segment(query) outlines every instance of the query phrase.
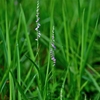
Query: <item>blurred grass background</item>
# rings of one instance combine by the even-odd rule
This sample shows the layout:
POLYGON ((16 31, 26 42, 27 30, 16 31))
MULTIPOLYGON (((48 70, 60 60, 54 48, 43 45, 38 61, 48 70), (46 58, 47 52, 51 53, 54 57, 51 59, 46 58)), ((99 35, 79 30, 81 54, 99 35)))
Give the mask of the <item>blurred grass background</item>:
POLYGON ((39 57, 37 60, 36 53, 37 55, 36 35, 37 35, 35 30, 36 26, 36 12, 37 0, 0 0, 0 100, 100 100, 100 59, 100 18, 100 0, 40 0, 40 25, 41 23, 40 30, 42 35, 39 41, 39 57), (52 63, 49 58, 50 33, 53 25, 55 26, 55 42, 56 48, 55 52, 56 62, 54 69, 53 68, 52 63), (35 65, 38 61, 39 59, 39 65, 35 65), (47 68, 49 68, 49 72, 47 74, 47 68), (28 38, 31 44, 31 46, 29 45, 28 38), (37 70, 37 66, 39 66, 39 71, 37 70), (15 46, 17 42, 18 46, 15 46), (54 9, 52 8, 54 4, 54 9), (18 38, 17 36, 18 33, 18 38), (19 95, 18 93, 19 90, 19 95))

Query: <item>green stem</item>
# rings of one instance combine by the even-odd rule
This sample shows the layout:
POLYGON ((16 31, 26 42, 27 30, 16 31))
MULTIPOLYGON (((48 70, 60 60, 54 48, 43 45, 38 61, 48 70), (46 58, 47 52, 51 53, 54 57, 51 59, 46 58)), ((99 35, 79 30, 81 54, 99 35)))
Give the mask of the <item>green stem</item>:
MULTIPOLYGON (((17 79, 20 86, 21 82, 21 78, 20 71, 21 73, 20 68, 20 60, 19 51, 18 42, 17 45, 17 79)), ((21 94, 19 90, 18 93, 18 100, 21 100, 21 94)))
MULTIPOLYGON (((6 40, 7 48, 8 62, 8 67, 12 66, 11 65, 11 53, 10 44, 9 33, 8 24, 7 11, 7 3, 5 1, 5 13, 6 27, 6 40)), ((14 89, 13 79, 10 73, 9 74, 9 87, 10 91, 9 89, 10 93, 9 91, 10 95, 10 100, 13 100, 13 87, 14 89)))

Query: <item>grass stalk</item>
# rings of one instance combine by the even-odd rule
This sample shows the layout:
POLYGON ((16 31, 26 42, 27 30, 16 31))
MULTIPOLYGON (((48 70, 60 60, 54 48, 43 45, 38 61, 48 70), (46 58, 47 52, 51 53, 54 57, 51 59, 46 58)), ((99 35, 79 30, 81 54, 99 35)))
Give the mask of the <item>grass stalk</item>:
MULTIPOLYGON (((10 41, 9 34, 10 36, 9 31, 8 23, 7 12, 7 3, 5 1, 5 14, 6 28, 6 40, 7 48, 8 62, 8 67, 12 66, 11 65, 11 54, 10 41)), ((13 98, 14 93, 13 90, 14 90, 14 86, 13 79, 10 73, 9 74, 9 89, 10 93, 9 91, 10 99, 11 100, 13 100, 14 96, 13 98)))
POLYGON ((67 22, 66 18, 65 9, 65 0, 63 0, 62 10, 63 16, 64 28, 65 41, 66 50, 67 62, 69 62, 69 43, 68 34, 66 22, 67 22))
POLYGON ((47 95, 47 91, 48 79, 50 67, 49 68, 50 64, 50 52, 51 48, 52 34, 53 23, 53 19, 54 7, 54 2, 56 1, 52 0, 51 1, 51 7, 50 5, 51 9, 51 11, 50 20, 51 18, 50 23, 50 38, 49 45, 48 56, 48 60, 46 72, 45 82, 44 89, 44 93, 43 100, 45 100, 47 95))
MULTIPOLYGON (((21 75, 20 62, 20 58, 19 47, 18 40, 20 28, 21 22, 21 12, 19 18, 18 26, 16 34, 16 45, 15 49, 16 47, 17 60, 17 80, 19 84, 20 86, 21 84, 21 75)), ((21 98, 21 94, 19 90, 18 91, 18 100, 19 100, 23 99, 21 98)))
MULTIPOLYGON (((20 60, 19 51, 19 47, 17 42, 16 46, 17 44, 17 79, 20 86, 21 84, 21 75, 20 64, 20 60)), ((21 100, 21 94, 19 90, 18 91, 18 100, 21 100)))
POLYGON ((85 36, 85 48, 86 46, 85 50, 87 47, 87 43, 89 32, 88 33, 89 29, 89 25, 91 12, 92 8, 92 4, 93 0, 91 0, 89 4, 88 12, 87 17, 86 25, 85 36))
POLYGON ((83 10, 82 19, 82 30, 81 41, 82 39, 81 44, 81 54, 80 65, 79 74, 77 78, 79 79, 77 81, 78 85, 78 89, 76 93, 75 100, 78 100, 80 97, 80 93, 81 91, 80 92, 81 88, 81 81, 82 73, 84 69, 84 65, 83 67, 84 63, 83 65, 84 61, 83 63, 84 55, 84 50, 85 46, 84 48, 85 44, 84 46, 85 37, 84 26, 84 17, 85 9, 83 10))

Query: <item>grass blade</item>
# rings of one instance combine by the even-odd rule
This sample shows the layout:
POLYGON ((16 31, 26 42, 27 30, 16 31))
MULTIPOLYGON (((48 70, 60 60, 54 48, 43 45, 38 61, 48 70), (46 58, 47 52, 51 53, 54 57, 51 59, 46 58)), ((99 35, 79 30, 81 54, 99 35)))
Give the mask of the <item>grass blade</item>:
POLYGON ((99 93, 100 93, 100 87, 94 78, 93 78, 92 74, 90 74, 86 69, 85 71, 93 83, 99 93))
POLYGON ((8 78, 9 72, 11 67, 9 67, 6 71, 0 83, 0 93, 2 93, 2 91, 8 78))
MULTIPOLYGON (((20 64, 20 60, 19 51, 18 42, 17 45, 17 79, 20 86, 21 84, 21 75, 20 64)), ((18 91, 18 100, 21 100, 21 94, 19 90, 18 91)))
POLYGON ((33 77, 27 86, 27 87, 24 92, 25 94, 27 92, 29 88, 32 84, 34 80, 36 77, 36 75, 33 76, 33 77))
POLYGON ((4 55, 5 55, 5 59, 6 65, 8 63, 7 60, 8 56, 7 58, 7 53, 6 42, 4 38, 4 36, 0 28, 0 37, 2 41, 3 45, 4 55))
POLYGON ((27 96, 25 95, 21 86, 20 86, 13 73, 10 71, 11 75, 12 76, 14 81, 16 84, 16 86, 20 92, 24 100, 28 100, 27 96))
POLYGON ((37 64, 30 58, 27 56, 26 56, 33 64, 35 66, 35 70, 36 68, 39 74, 39 68, 37 64))
MULTIPOLYGON (((7 49, 7 53, 8 57, 7 55, 8 59, 7 58, 8 62, 7 60, 8 64, 7 66, 10 67, 11 63, 11 53, 10 42, 10 38, 8 37, 10 37, 8 25, 8 21, 7 8, 7 2, 5 2, 5 14, 6 28, 6 39, 7 49)), ((10 94, 10 100, 13 100, 14 99, 14 95, 13 91, 14 89, 14 85, 12 77, 10 73, 9 74, 9 90, 10 88, 9 92, 10 90, 9 94, 10 92, 9 96, 10 94)))
POLYGON ((87 59, 92 47, 96 34, 97 27, 98 23, 98 19, 96 22, 96 23, 93 33, 91 37, 89 45, 87 51, 85 61, 85 63, 87 59))
POLYGON ((41 93, 38 87, 37 88, 38 96, 38 100, 43 100, 41 94, 41 93))

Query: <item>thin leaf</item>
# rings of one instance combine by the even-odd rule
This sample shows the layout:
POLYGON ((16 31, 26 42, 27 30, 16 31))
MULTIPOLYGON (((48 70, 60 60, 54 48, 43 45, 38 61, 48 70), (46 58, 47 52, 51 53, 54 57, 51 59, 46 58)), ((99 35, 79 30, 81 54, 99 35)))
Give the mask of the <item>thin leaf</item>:
POLYGON ((85 70, 85 71, 90 78, 96 88, 99 93, 100 91, 100 87, 96 81, 93 77, 92 74, 89 73, 88 70, 85 70))
POLYGON ((6 71, 0 83, 0 93, 1 93, 3 89, 8 78, 10 69, 12 67, 9 67, 6 71))
POLYGON ((37 70, 39 74, 39 68, 37 64, 30 58, 26 55, 25 55, 33 64, 37 70))
POLYGON ((38 96, 38 100, 43 100, 41 94, 41 93, 38 87, 37 88, 38 96))
POLYGON ((16 83, 16 87, 17 87, 21 94, 24 99, 24 100, 28 100, 27 96, 25 95, 23 90, 21 86, 20 86, 13 73, 10 71, 11 75, 12 76, 15 83, 16 83))
POLYGON ((35 74, 33 77, 27 86, 27 87, 24 92, 25 94, 27 92, 29 88, 32 84, 36 76, 35 74))
POLYGON ((7 62, 8 64, 7 59, 8 58, 7 53, 6 42, 4 38, 4 36, 0 28, 0 37, 2 41, 3 45, 3 49, 5 57, 6 64, 7 62))

